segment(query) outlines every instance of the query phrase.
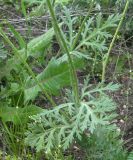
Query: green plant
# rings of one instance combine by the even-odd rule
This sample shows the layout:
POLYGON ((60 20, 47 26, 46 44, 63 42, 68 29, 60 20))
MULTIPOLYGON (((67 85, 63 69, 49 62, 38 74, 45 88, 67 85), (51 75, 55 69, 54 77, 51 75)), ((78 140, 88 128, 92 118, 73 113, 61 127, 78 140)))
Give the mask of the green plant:
POLYGON ((96 126, 100 124, 106 124, 107 119, 109 118, 113 118, 113 114, 106 119, 106 117, 105 116, 102 120, 102 113, 100 116, 100 112, 104 113, 105 115, 105 112, 113 111, 115 106, 114 106, 113 102, 108 99, 107 97, 102 98, 101 96, 103 96, 103 91, 114 90, 115 90, 119 87, 116 85, 109 84, 108 86, 104 88, 100 88, 100 86, 93 90, 88 91, 88 83, 85 83, 84 87, 82 90, 80 107, 76 108, 75 104, 73 102, 67 101, 70 103, 62 104, 54 109, 49 111, 43 111, 45 112, 31 118, 34 122, 29 125, 30 132, 26 132, 28 136, 26 140, 32 147, 36 147, 38 151, 42 149, 45 149, 48 153, 52 147, 58 146, 58 145, 63 147, 64 149, 68 148, 70 144, 71 144, 75 137, 81 138, 81 134, 89 127, 89 131, 93 132, 96 126), (92 96, 93 94, 99 92, 100 94, 97 98, 92 96), (58 141, 54 142, 54 140, 57 135, 57 137, 58 141), (110 104, 109 108, 106 108, 108 104, 110 104), (101 106, 101 110, 101 112, 99 108, 97 108, 101 106), (41 131, 43 128, 44 132, 44 133, 41 131), (48 139, 45 142, 44 139, 48 139), (38 132, 39 130, 42 132, 38 132), (99 116, 97 117, 98 114, 99 116))
POLYGON ((107 55, 106 53, 103 59, 103 63, 102 78, 102 82, 106 81, 105 80, 105 72, 108 61, 110 54, 111 51, 115 41, 118 33, 122 24, 124 18, 129 5, 129 0, 127 0, 124 11, 123 12, 121 19, 118 26, 114 35, 111 44, 110 42, 110 46, 108 50, 107 55))
POLYGON ((96 131, 91 135, 88 137, 83 137, 82 141, 80 143, 81 147, 85 150, 86 154, 86 159, 89 160, 113 160, 115 157, 115 160, 127 160, 127 153, 123 148, 123 141, 119 139, 120 133, 120 132, 116 126, 114 125, 110 125, 109 127, 105 126, 101 126, 97 127, 96 131))
POLYGON ((95 128, 100 125, 108 125, 110 120, 114 118, 117 115, 112 113, 114 112, 116 106, 115 105, 111 99, 109 99, 107 95, 105 96, 104 92, 107 91, 114 91, 118 89, 118 85, 114 85, 110 84, 105 87, 101 88, 100 86, 95 88, 91 90, 88 90, 88 83, 85 83, 84 88, 83 87, 80 102, 81 100, 80 106, 78 109, 73 102, 69 102, 65 104, 62 104, 51 110, 46 110, 42 113, 32 117, 33 122, 29 124, 29 130, 27 133, 26 143, 33 147, 36 147, 37 151, 44 150, 47 152, 52 152, 52 149, 57 147, 59 146, 65 150, 69 147, 76 138, 80 140, 82 139, 82 134, 86 131, 89 135, 89 131, 91 133, 95 132, 95 128), (94 96, 98 94, 98 97, 94 96))
MULTIPOLYGON (((1 27, 0 30, 0 34, 13 51, 10 58, 6 60, 4 68, 8 71, 3 73, 0 78, 2 82, 0 97, 1 101, 0 106, 0 115, 5 133, 5 138, 10 150, 17 156, 24 157, 31 154, 28 145, 36 149, 35 156, 39 155, 45 152, 45 157, 49 159, 69 159, 69 156, 64 156, 64 151, 73 146, 75 140, 80 146, 85 137, 89 142, 88 146, 93 147, 93 143, 97 142, 95 148, 98 157, 100 153, 100 140, 98 141, 97 129, 102 134, 102 128, 105 132, 105 138, 111 137, 110 144, 113 143, 109 149, 104 143, 103 150, 104 150, 101 157, 107 159, 111 156, 115 157, 114 151, 112 155, 111 155, 113 147, 117 148, 117 144, 112 140, 115 136, 116 141, 119 138, 113 134, 117 128, 112 128, 112 120, 118 115, 115 113, 116 105, 107 93, 118 90, 119 86, 120 85, 111 83, 105 86, 98 83, 96 86, 90 84, 89 78, 87 78, 81 88, 79 86, 79 82, 77 74, 77 70, 80 70, 85 67, 88 60, 90 63, 90 67, 93 63, 91 70, 93 73, 97 67, 96 62, 100 63, 100 69, 102 69, 101 65, 104 59, 107 48, 106 44, 112 36, 113 28, 117 26, 116 24, 120 18, 119 14, 109 16, 106 21, 102 16, 102 14, 98 14, 89 19, 89 17, 94 5, 93 0, 90 6, 88 13, 84 19, 79 20, 71 15, 69 11, 66 7, 63 7, 62 23, 58 23, 54 10, 56 8, 55 1, 46 0, 47 5, 51 15, 52 19, 53 28, 49 29, 45 34, 33 39, 28 43, 26 43, 23 37, 7 22, 3 22, 4 25, 8 25, 16 40, 19 47, 13 43, 5 33, 1 27), (52 50, 52 41, 55 34, 60 47, 58 54, 54 56, 49 54, 52 50), (43 109, 35 104, 38 99, 43 101, 43 106, 50 107, 49 109, 43 109), (55 101, 54 96, 60 96, 61 103, 55 101), (69 87, 69 94, 65 93, 67 92, 63 87, 69 87), (17 144, 18 137, 21 137, 21 143, 17 144), (74 26, 79 26, 80 22, 82 27, 78 29, 74 26), (25 133, 26 131, 26 137, 25 141, 28 146, 26 146, 24 142, 25 133), (109 150, 111 154, 106 155, 107 150, 109 150), (49 56, 49 60, 43 60, 49 56), (35 71, 37 70, 39 65, 39 71, 35 71), (47 104, 46 101, 50 101, 47 104), (10 117, 8 115, 12 113, 10 117)), ((25 3, 22 4, 23 13, 28 23, 28 18, 26 12, 25 3)), ((45 1, 41 1, 41 4, 44 8, 45 1)), ((118 155, 122 153, 122 149, 118 150, 118 155)), ((88 153, 93 155, 90 150, 88 153)), ((122 146, 121 142, 118 146, 122 146)))
MULTIPOLYGON (((109 122, 117 115, 112 113, 115 109, 115 105, 111 99, 110 100, 106 94, 106 97, 104 91, 114 91, 118 89, 118 85, 114 85, 110 84, 105 87, 97 86, 95 89, 89 90, 87 81, 85 83, 80 96, 81 97, 78 101, 78 107, 77 107, 77 102, 75 101, 75 97, 79 98, 79 93, 77 96, 77 84, 75 85, 76 91, 74 87, 72 92, 73 98, 72 96, 73 101, 68 100, 68 103, 62 104, 50 110, 46 110, 42 113, 37 115, 31 118, 33 122, 29 124, 29 131, 25 134, 27 135, 26 142, 28 144, 32 147, 34 147, 39 151, 44 150, 46 153, 51 154, 53 153, 54 149, 59 147, 64 150, 68 149, 75 139, 82 140, 82 134, 87 133, 94 133, 96 128, 100 125, 109 125, 109 122)), ((66 23, 69 27, 69 34, 70 38, 67 42, 63 37, 62 33, 58 26, 57 20, 56 20, 52 6, 49 0, 47 2, 51 15, 53 19, 53 25, 55 30, 58 35, 57 37, 62 47, 62 44, 66 52, 69 59, 70 64, 72 63, 70 56, 73 51, 73 49, 70 53, 69 49, 71 47, 70 42, 74 40, 72 33, 72 23, 71 18, 67 12, 67 16, 66 23), (66 43, 68 44, 69 48, 68 49, 66 43)), ((96 30, 91 34, 89 38, 86 38, 87 33, 87 29, 84 31, 85 35, 84 37, 82 33, 83 41, 80 41, 77 48, 75 46, 74 49, 79 49, 83 45, 91 45, 87 41, 94 36, 100 33, 96 30)), ((113 20, 114 24, 118 19, 118 18, 111 16, 105 24, 99 29, 102 34, 102 29, 110 27, 115 25, 111 23, 113 20)), ((109 33, 105 32, 101 36, 109 37, 109 33)), ((70 67, 73 72, 73 66, 70 65, 70 67)), ((72 81, 75 81, 76 77, 73 77, 72 81)), ((101 50, 101 46, 97 49, 101 50)), ((94 48, 95 44, 91 47, 94 48)), ((95 42, 93 38, 94 44, 95 42)), ((72 74, 69 76, 73 76, 72 74)), ((75 76, 75 70, 74 73, 75 76)))
POLYGON ((115 27, 117 22, 120 18, 120 15, 112 15, 107 18, 107 20, 104 19, 102 14, 99 14, 94 17, 90 18, 87 16, 89 15, 93 5, 95 5, 92 3, 91 7, 90 5, 90 10, 88 11, 88 15, 87 14, 83 21, 84 22, 77 22, 77 20, 74 16, 74 18, 72 18, 69 11, 65 8, 63 20, 68 29, 68 32, 64 36, 66 40, 66 42, 69 47, 71 52, 70 53, 78 56, 83 57, 89 61, 87 64, 93 74, 98 73, 102 73, 102 64, 104 61, 105 54, 107 51, 107 45, 106 43, 112 36, 110 29, 114 28, 115 27), (78 32, 76 27, 75 29, 75 26, 80 25, 77 23, 82 23, 81 27, 80 27, 78 32), (80 42, 79 40, 80 38, 80 42))
MULTIPOLYGON (((50 98, 48 98, 54 106, 55 105, 51 97, 47 93, 53 94, 57 94, 62 87, 70 84, 69 71, 69 65, 66 58, 63 56, 58 59, 53 57, 46 67, 42 73, 35 75, 30 67, 32 67, 27 62, 29 57, 37 58, 41 56, 48 47, 54 35, 53 29, 50 29, 47 33, 36 38, 27 44, 25 42, 21 35, 15 30, 13 26, 12 26, 6 22, 17 40, 19 45, 19 49, 17 49, 6 35, 1 28, 1 34, 6 41, 12 48, 15 55, 10 58, 6 61, 6 65, 2 66, 1 71, 2 72, 1 77, 2 84, 1 89, 1 95, 0 100, 1 98, 0 111, 0 116, 4 125, 4 129, 6 134, 6 141, 10 150, 16 155, 21 155, 21 153, 26 148, 23 144, 24 131, 26 128, 27 122, 29 121, 29 117, 42 111, 42 109, 34 105, 29 105, 31 99, 32 101, 38 96, 38 92, 43 91, 50 98), (21 134, 22 145, 19 143, 17 143, 17 137, 21 135, 18 135, 21 134), (7 72, 3 72, 3 68, 7 70, 7 72), (7 126, 7 122, 11 122, 11 124, 7 126), (3 85, 3 81, 5 81, 6 85, 3 85), (10 129, 10 126, 13 122, 13 125, 10 129), (30 78, 32 74, 33 79, 30 78), (46 93, 45 91, 43 88, 46 88, 46 93), (30 75, 26 72, 29 71, 30 75), (26 69, 24 67, 25 65, 26 69)), ((83 64, 81 58, 73 57, 75 62, 74 63, 75 67, 78 68, 83 64)))
POLYGON ((127 160, 132 160, 133 158, 133 152, 130 152, 128 156, 127 160))

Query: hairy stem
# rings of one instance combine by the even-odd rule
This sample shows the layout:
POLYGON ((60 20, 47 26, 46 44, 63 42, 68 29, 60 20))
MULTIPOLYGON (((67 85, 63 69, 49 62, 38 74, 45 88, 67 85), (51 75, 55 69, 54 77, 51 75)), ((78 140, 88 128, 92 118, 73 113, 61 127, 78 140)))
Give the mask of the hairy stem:
POLYGON ((11 47, 13 49, 14 53, 20 60, 24 65, 32 77, 35 81, 38 86, 39 86, 41 90, 49 101, 50 101, 53 106, 56 106, 55 102, 53 100, 45 90, 42 84, 40 84, 40 83, 37 79, 34 73, 24 58, 22 58, 18 50, 17 49, 6 35, 2 29, 0 27, 0 34, 11 47))
POLYGON ((74 95, 76 106, 79 106, 80 102, 79 97, 78 82, 78 80, 74 65, 71 57, 70 52, 67 46, 66 42, 62 33, 59 26, 56 18, 55 13, 50 0, 47 0, 47 4, 51 15, 53 21, 53 25, 56 35, 59 40, 61 44, 61 48, 62 46, 67 55, 69 63, 70 69, 71 78, 71 82, 74 94, 74 95))
POLYGON ((106 69, 108 61, 110 54, 111 51, 117 36, 121 26, 123 22, 124 18, 126 14, 126 12, 128 8, 129 4, 129 0, 127 0, 125 7, 123 12, 119 23, 115 33, 113 37, 112 42, 110 44, 107 54, 105 55, 105 59, 103 60, 102 75, 102 83, 104 83, 105 79, 106 69))

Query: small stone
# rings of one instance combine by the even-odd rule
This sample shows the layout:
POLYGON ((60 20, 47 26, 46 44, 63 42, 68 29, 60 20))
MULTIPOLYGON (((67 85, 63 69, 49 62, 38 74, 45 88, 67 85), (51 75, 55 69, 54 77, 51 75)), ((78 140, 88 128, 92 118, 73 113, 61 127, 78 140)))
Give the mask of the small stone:
POLYGON ((123 105, 123 108, 126 109, 128 107, 125 105, 123 105))
POLYGON ((124 119, 123 121, 121 118, 120 123, 124 123, 124 119))

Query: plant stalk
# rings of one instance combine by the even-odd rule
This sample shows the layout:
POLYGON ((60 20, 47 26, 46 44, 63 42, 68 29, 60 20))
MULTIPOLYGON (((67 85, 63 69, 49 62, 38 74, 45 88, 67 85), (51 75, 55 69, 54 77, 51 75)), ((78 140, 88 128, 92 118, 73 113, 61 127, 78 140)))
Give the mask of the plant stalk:
POLYGON ((105 59, 103 60, 102 75, 102 83, 106 82, 105 81, 105 79, 106 69, 107 65, 110 54, 111 51, 115 41, 117 37, 119 31, 122 24, 127 11, 129 4, 129 0, 127 0, 126 4, 124 9, 119 23, 114 35, 111 43, 110 44, 108 51, 105 56, 105 59))
POLYGON ((55 15, 55 13, 52 5, 50 0, 47 0, 47 4, 51 15, 53 21, 53 25, 55 32, 55 33, 61 44, 61 45, 65 51, 67 55, 69 63, 70 72, 71 76, 71 82, 74 94, 75 102, 76 106, 79 106, 80 104, 79 95, 78 84, 78 80, 77 75, 75 69, 75 67, 72 60, 69 49, 68 48, 66 42, 62 33, 58 24, 57 19, 55 15))
POLYGON ((46 97, 50 102, 53 106, 56 106, 55 102, 53 100, 45 90, 43 86, 41 85, 43 84, 40 84, 36 77, 34 73, 24 58, 22 58, 18 50, 17 49, 6 35, 2 29, 1 27, 0 30, 0 34, 11 47, 14 51, 14 53, 20 60, 24 65, 32 77, 35 81, 36 83, 40 88, 42 92, 43 92, 46 97))

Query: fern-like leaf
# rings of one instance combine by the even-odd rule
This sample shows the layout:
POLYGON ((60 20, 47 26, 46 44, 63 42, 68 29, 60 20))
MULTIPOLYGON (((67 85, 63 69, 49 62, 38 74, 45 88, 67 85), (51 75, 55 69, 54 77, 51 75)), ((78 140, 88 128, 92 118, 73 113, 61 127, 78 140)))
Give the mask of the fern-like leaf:
MULTIPOLYGON (((65 150, 70 146, 76 137, 80 140, 82 139, 82 134, 85 132, 90 133, 94 133, 95 129, 100 125, 109 125, 111 120, 115 118, 117 114, 114 114, 114 110, 116 109, 116 105, 115 104, 107 95, 105 96, 104 92, 102 92, 106 87, 101 88, 99 98, 92 96, 89 95, 88 92, 86 93, 82 100, 79 108, 75 107, 74 103, 70 103, 62 104, 58 106, 51 110, 46 110, 42 113, 36 116, 32 116, 33 123, 29 124, 29 130, 27 133, 26 143, 31 146, 33 147, 33 146, 38 150, 36 151, 40 151, 40 147, 39 146, 43 146, 42 149, 48 152, 52 150, 52 148, 58 147, 59 145, 65 150), (43 133, 40 129, 36 134, 36 130, 38 125, 42 127, 45 131, 43 135, 44 139, 43 141, 39 139, 39 135, 43 133), (37 141, 31 142, 30 141, 33 136, 37 141), (84 99, 88 99, 86 96, 87 94, 89 98, 89 101, 88 101, 84 99), (40 142, 42 143, 38 145, 38 141, 40 142)), ((114 91, 115 86, 113 87, 114 86, 109 84, 107 88, 111 90, 113 88, 114 91)))

